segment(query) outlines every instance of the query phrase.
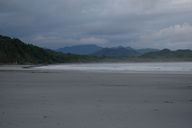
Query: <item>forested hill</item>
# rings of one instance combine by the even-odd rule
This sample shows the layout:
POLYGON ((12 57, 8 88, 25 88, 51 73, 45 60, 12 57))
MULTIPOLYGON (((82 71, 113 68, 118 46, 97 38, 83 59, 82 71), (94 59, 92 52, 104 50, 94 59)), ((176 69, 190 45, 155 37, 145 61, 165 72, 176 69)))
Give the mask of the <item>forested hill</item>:
POLYGON ((183 50, 185 49, 181 50, 183 49, 172 51, 168 49, 164 49, 159 51, 147 53, 142 56, 142 57, 151 58, 176 58, 185 59, 192 60, 192 50, 187 49, 183 50))
POLYGON ((35 46, 31 44, 27 44, 18 39, 14 38, 12 38, 0 35, 0 61, 1 65, 3 63, 26 64, 44 64, 57 63, 76 62, 81 62, 92 61, 96 59, 96 57, 90 56, 84 56, 69 54, 65 54, 57 52, 50 50, 45 49, 35 46))

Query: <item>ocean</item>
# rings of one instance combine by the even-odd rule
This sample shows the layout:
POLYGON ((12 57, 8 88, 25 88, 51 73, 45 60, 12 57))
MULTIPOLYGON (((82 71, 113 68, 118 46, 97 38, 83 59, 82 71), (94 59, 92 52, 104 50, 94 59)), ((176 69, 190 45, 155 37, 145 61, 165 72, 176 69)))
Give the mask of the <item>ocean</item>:
POLYGON ((102 72, 120 72, 124 73, 137 72, 181 72, 192 73, 192 62, 150 62, 152 63, 149 62, 145 63, 88 63, 70 64, 65 64, 51 65, 45 66, 35 67, 35 69, 46 70, 68 70, 83 71, 102 72))

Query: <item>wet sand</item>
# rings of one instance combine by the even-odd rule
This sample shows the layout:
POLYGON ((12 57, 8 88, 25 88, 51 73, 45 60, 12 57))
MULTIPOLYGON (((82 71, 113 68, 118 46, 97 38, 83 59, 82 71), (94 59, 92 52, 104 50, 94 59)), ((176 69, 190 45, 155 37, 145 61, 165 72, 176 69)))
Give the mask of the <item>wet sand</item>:
POLYGON ((4 70, 0 70, 0 128, 192 128, 192 74, 181 74, 131 73, 100 73, 77 71, 64 71, 60 72, 48 71, 34 71, 4 70))

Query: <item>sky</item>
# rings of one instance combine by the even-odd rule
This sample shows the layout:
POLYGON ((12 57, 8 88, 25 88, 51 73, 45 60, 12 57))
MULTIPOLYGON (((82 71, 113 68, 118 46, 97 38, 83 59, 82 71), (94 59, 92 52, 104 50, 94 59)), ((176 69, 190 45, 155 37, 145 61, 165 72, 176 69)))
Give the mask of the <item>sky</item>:
POLYGON ((192 49, 192 0, 0 0, 0 34, 3 35, 19 38, 25 42, 47 48, 54 49, 73 45, 90 44, 94 44, 105 47, 128 46, 135 48, 156 48, 161 49, 165 48, 174 49, 192 49))

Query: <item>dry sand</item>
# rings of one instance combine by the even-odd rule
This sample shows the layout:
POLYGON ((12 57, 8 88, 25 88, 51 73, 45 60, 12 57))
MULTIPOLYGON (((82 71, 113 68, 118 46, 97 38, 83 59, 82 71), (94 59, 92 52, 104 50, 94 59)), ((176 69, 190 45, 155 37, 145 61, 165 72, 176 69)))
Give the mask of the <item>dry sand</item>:
POLYGON ((73 71, 68 71, 56 72, 52 71, 46 72, 40 71, 34 71, 0 70, 0 128, 192 128, 192 74, 166 74, 124 73, 100 73, 73 71))

